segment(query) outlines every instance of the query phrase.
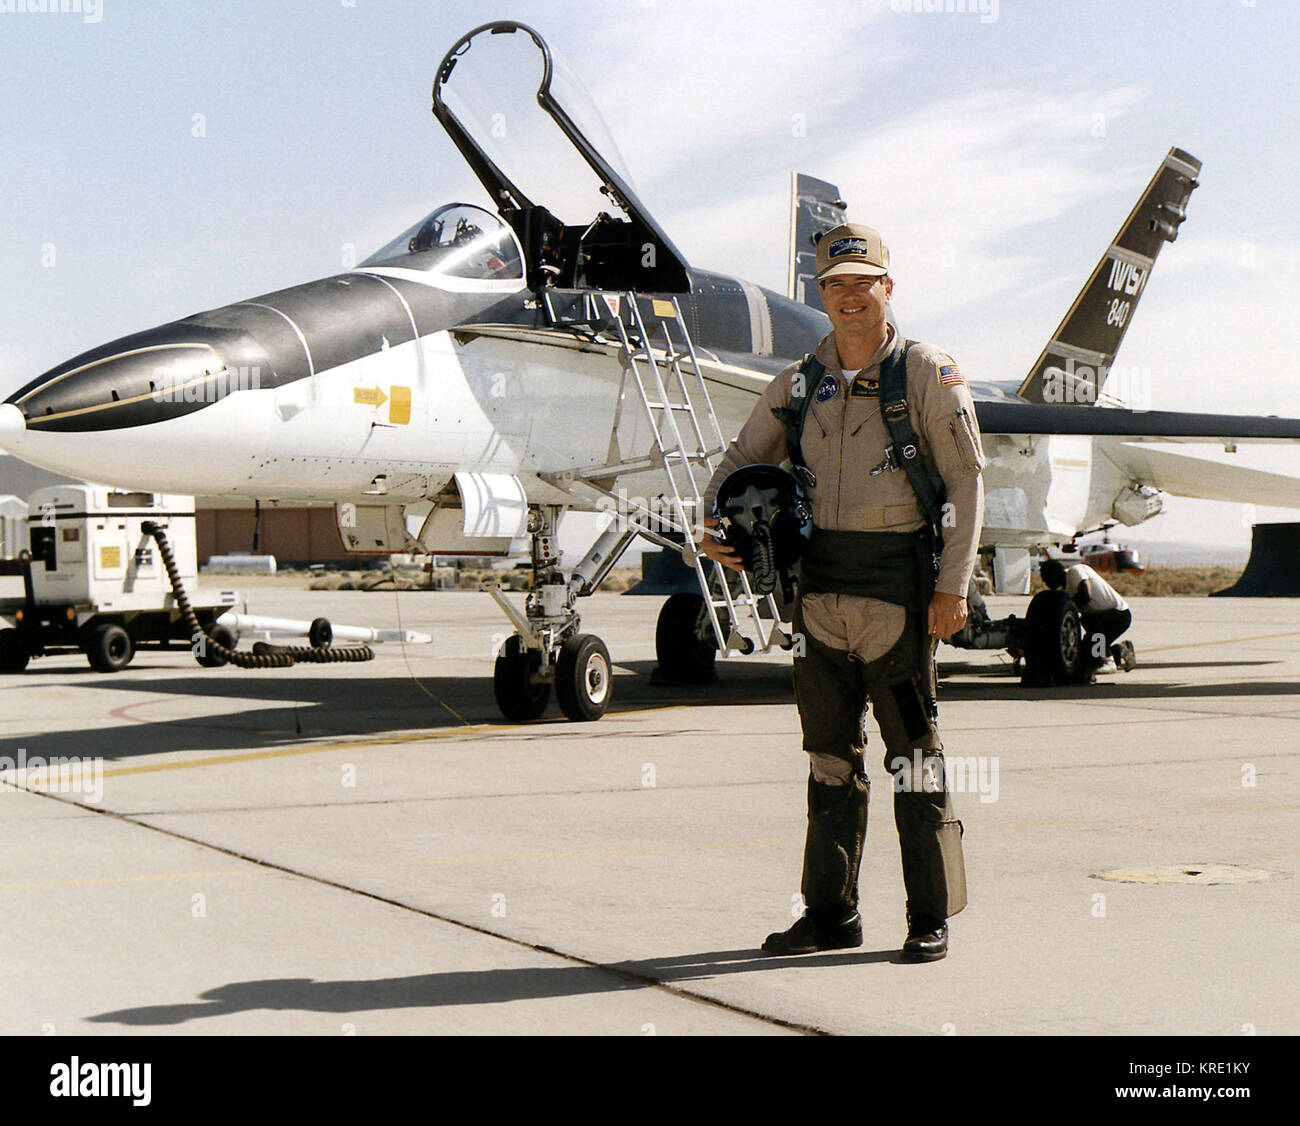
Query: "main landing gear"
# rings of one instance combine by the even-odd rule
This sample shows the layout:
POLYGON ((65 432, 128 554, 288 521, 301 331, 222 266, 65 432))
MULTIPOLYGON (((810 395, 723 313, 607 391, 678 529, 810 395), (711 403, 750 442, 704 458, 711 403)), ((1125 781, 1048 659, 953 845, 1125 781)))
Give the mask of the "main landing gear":
POLYGON ((703 596, 698 593, 677 593, 670 596, 663 606, 657 620, 655 642, 658 665, 653 678, 659 682, 679 685, 712 683, 718 679, 715 666, 718 649, 703 596))
POLYGON ((573 606, 577 597, 592 593, 638 533, 636 525, 615 521, 567 577, 559 568, 559 554, 554 535, 561 510, 558 506, 536 506, 529 513, 533 583, 522 615, 497 584, 488 590, 517 629, 502 645, 494 667, 494 695, 504 717, 511 722, 529 722, 541 718, 548 706, 553 689, 562 713, 573 722, 599 719, 607 710, 613 695, 612 664, 607 647, 597 635, 580 633, 580 617, 573 606))

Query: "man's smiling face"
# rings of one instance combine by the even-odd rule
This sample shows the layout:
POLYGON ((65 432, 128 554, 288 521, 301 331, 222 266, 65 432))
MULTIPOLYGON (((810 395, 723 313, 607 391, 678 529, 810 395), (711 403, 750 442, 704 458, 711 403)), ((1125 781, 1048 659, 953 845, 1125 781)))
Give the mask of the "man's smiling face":
POLYGON ((865 338, 878 334, 883 336, 887 305, 894 286, 891 278, 858 274, 832 276, 821 285, 822 301, 837 336, 865 338))

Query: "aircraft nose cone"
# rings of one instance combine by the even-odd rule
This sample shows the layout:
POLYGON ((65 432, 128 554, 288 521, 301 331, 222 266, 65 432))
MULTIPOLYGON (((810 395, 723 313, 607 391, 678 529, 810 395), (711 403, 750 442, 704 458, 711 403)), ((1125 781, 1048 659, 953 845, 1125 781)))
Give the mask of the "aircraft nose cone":
POLYGON ((8 448, 11 441, 16 440, 26 433, 26 423, 22 411, 16 406, 10 403, 2 403, 0 407, 0 448, 8 448))
POLYGON ((194 338, 200 334, 185 325, 169 325, 104 345, 50 370, 10 398, 10 404, 20 404, 27 434, 90 432, 124 429, 167 420, 196 411, 224 396, 232 388, 226 363, 212 342, 194 338))

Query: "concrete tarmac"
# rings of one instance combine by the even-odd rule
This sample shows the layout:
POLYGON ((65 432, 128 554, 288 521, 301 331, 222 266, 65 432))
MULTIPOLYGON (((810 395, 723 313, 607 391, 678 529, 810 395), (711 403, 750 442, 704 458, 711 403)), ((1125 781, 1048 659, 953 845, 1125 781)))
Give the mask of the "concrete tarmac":
MULTIPOLYGON (((604 637, 616 663, 614 708, 596 724, 566 723, 553 703, 545 720, 521 727, 500 721, 491 693, 492 645, 508 627, 486 594, 303 592, 279 585, 250 591, 253 613, 430 630, 432 646, 379 646, 373 663, 258 671, 200 669, 186 653, 142 653, 119 675, 94 674, 80 656, 48 657, 1 681, 0 755, 29 764, 0 789, 0 933, 7 956, 0 1033, 403 1034, 552 1033, 629 1034, 1272 1034, 1300 1032, 1300 990, 1294 972, 1300 700, 1300 600, 1134 599, 1138 668, 1083 689, 1027 690, 1010 673, 1006 656, 942 648, 941 726, 947 754, 969 767, 956 801, 964 827, 970 906, 953 920, 950 957, 925 966, 900 963, 904 901, 883 746, 872 729, 868 757, 873 792, 862 877, 863 948, 809 957, 763 958, 756 949, 767 932, 789 926, 799 887, 806 773, 786 654, 725 661, 715 686, 685 689, 650 685, 657 599, 599 595, 584 604, 584 630, 604 637), (40 769, 51 756, 91 760, 80 776, 40 769)), ((992 598, 993 615, 1023 611, 1026 599, 992 598)))

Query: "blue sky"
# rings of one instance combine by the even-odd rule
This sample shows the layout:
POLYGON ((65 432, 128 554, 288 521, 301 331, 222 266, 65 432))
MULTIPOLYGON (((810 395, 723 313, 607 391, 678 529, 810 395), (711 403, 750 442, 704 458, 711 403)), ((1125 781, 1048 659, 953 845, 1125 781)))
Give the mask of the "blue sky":
MULTIPOLYGON (((393 0, 228 0, 213 4, 103 0, 96 23, 85 15, 11 11, 18 0, 0 0, 0 66, 8 93, 0 113, 0 279, 0 389, 8 389, 95 343, 210 307, 340 270, 349 246, 363 257, 439 202, 484 197, 428 110, 434 66, 456 36, 487 19, 509 17, 535 25, 592 89, 649 206, 692 261, 784 290, 789 172, 795 168, 839 183, 854 217, 883 229, 895 255, 896 309, 906 332, 949 348, 974 377, 1017 379, 1031 363, 1164 153, 1176 143, 1206 162, 1180 241, 1163 252, 1118 361, 1144 371, 1152 407, 1300 415, 1294 360, 1300 275, 1300 102, 1293 70, 1300 6, 1290 1, 999 0, 962 12, 906 12, 903 0, 798 6, 774 0, 739 5, 708 0, 617 0, 472 4, 393 0)), ((1189 505, 1196 512, 1246 535, 1231 506, 1189 505)), ((1186 522, 1172 517, 1148 527, 1166 536, 1186 522)))

